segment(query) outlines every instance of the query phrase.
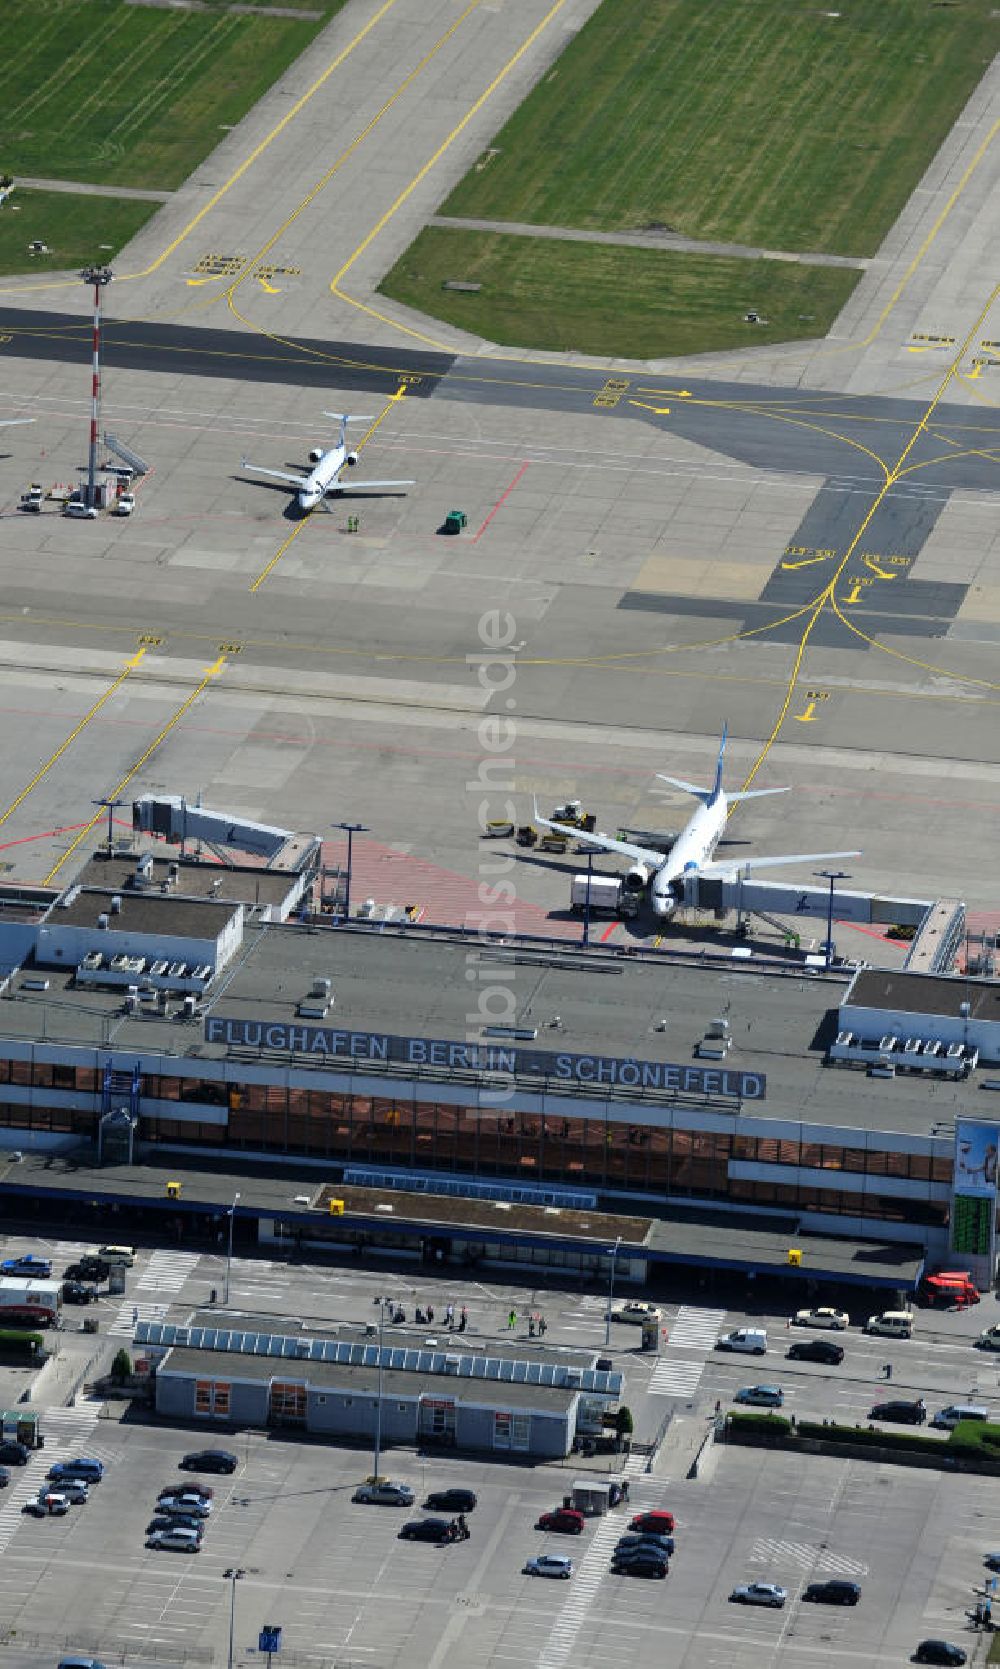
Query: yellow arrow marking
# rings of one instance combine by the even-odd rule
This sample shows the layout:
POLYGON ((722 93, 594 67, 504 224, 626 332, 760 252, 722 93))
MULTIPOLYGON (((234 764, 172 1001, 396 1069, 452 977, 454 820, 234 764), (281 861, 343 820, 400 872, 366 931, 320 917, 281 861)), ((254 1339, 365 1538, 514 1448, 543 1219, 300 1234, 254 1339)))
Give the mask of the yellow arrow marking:
POLYGON ((671 408, 654 406, 645 402, 630 399, 629 403, 636 407, 649 410, 655 414, 660 415, 668 415, 671 408))
POLYGON ((860 599, 860 595, 864 582, 859 580, 853 582, 853 588, 851 594, 844 598, 845 605, 857 604, 860 599))
POLYGON ((823 562, 830 559, 826 556, 815 556, 803 560, 792 562, 783 561, 780 565, 781 569, 788 571, 799 569, 819 562, 823 562))
POLYGON ((814 700, 809 702, 804 713, 794 716, 798 722, 815 722, 815 709, 817 704, 814 700))
POLYGON ((271 284, 261 275, 257 275, 260 286, 266 293, 273 294, 281 294, 280 288, 271 284))
POLYGON ((972 369, 964 374, 967 380, 976 380, 981 376, 984 366, 984 361, 973 361, 972 369))
POLYGON ((196 278, 188 278, 185 280, 187 287, 196 287, 214 282, 222 282, 226 275, 222 274, 213 274, 206 277, 196 278))
POLYGON ((863 560, 866 566, 879 578, 885 580, 893 580, 896 576, 895 572, 888 572, 879 567, 875 558, 865 556, 863 560))
POLYGON ((659 388, 655 389, 641 387, 638 392, 648 392, 653 394, 685 398, 693 397, 693 392, 688 390, 668 389, 663 389, 659 388))

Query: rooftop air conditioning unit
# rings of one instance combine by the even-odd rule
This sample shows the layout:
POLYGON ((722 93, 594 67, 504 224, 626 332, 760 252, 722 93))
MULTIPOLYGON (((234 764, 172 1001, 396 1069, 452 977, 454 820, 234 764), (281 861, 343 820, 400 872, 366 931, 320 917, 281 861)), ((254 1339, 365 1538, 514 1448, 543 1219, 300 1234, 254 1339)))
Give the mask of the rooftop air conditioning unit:
POLYGON ((111 914, 120 914, 122 910, 122 899, 121 895, 113 895, 111 901, 111 914))
POLYGON ((109 930, 110 920, 108 913, 102 913, 98 915, 97 926, 99 930, 105 931, 109 930))

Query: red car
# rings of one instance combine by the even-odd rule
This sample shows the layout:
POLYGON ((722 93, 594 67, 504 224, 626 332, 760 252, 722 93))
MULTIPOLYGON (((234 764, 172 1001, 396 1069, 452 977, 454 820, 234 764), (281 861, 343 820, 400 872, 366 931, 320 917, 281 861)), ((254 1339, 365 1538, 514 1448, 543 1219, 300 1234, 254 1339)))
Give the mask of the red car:
POLYGON ((583 1513, 575 1509, 560 1508, 541 1515, 537 1523, 537 1528, 571 1534, 581 1534, 586 1521, 583 1513))
POLYGON ((636 1516, 631 1520, 629 1528, 633 1531, 639 1531, 668 1534, 673 1534, 675 1527, 674 1515, 667 1511, 648 1511, 636 1516))

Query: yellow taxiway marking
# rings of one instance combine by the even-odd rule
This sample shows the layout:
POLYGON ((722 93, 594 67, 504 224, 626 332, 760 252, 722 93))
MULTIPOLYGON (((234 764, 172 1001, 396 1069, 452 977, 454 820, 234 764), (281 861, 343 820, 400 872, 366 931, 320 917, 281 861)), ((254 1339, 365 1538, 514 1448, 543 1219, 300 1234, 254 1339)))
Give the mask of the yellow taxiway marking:
MULTIPOLYGON (((116 800, 182 718, 190 709, 212 680, 220 675, 226 665, 226 657, 221 654, 212 665, 206 668, 202 679, 125 775, 120 780, 105 799, 116 800)), ((87 838, 97 823, 104 817, 103 805, 84 826, 62 856, 50 870, 43 884, 49 885, 69 858, 87 838)), ((145 651, 140 650, 130 663, 135 665, 145 651)), ((64 751, 72 736, 60 751, 64 751)))
POLYGON ((782 570, 791 571, 803 568, 818 563, 827 561, 830 559, 828 554, 823 554, 792 562, 784 561, 779 565, 782 570))
POLYGON ((805 723, 811 722, 815 722, 815 712, 817 700, 810 700, 804 712, 794 716, 797 721, 805 723))
MULTIPOLYGON (((126 663, 122 671, 100 698, 96 701, 60 746, 37 772, 18 796, 0 816, 0 825, 6 822, 47 774, 106 703, 121 687, 133 670, 139 665, 147 651, 145 647, 140 647, 126 663)), ((99 812, 93 821, 98 821, 104 812, 99 812)))
POLYGON ((867 567, 879 578, 885 580, 892 580, 897 577, 896 572, 892 571, 888 572, 878 566, 877 560, 870 556, 865 556, 861 559, 867 567))
POLYGON ((637 400, 631 399, 628 403, 633 406, 643 409, 649 410, 657 415, 669 415, 671 408, 667 407, 655 406, 648 403, 637 400))
POLYGON ((660 396, 664 396, 680 398, 693 398, 693 392, 685 389, 655 388, 648 388, 639 386, 638 392, 643 393, 648 393, 660 396))

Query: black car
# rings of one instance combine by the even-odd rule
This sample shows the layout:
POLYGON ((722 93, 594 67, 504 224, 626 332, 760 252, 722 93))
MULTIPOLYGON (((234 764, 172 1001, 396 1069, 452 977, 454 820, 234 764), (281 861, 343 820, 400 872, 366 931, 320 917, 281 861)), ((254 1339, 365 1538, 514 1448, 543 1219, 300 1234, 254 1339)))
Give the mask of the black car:
POLYGON ((76 1279, 64 1279, 62 1286, 62 1298, 65 1303, 74 1304, 88 1304, 96 1300, 98 1295, 94 1287, 76 1279))
POLYGON ((938 1639, 927 1639, 918 1644, 913 1660, 920 1663, 951 1666, 964 1665, 967 1661, 967 1654, 965 1650, 949 1642, 938 1639))
POLYGON ((808 1584, 803 1594, 803 1599, 810 1602, 831 1604, 856 1605, 861 1598, 861 1589, 857 1583, 841 1579, 833 1579, 808 1584))
POLYGON ((147 1528, 147 1534, 168 1530, 179 1527, 196 1530, 200 1538, 204 1533, 205 1521, 193 1515, 180 1513, 168 1515, 157 1514, 151 1521, 147 1528))
POLYGON ((477 1495, 471 1490, 457 1487, 430 1493, 425 1503, 425 1507, 433 1511, 442 1511, 465 1514, 474 1510, 477 1504, 477 1495))
POLYGON ((870 1411, 869 1418, 898 1423, 921 1425, 926 1421, 926 1408, 922 1398, 915 1401, 905 1400, 894 1400, 874 1405, 870 1411))
POLYGON ((86 1255, 66 1268, 64 1275, 64 1281, 103 1281, 108 1277, 109 1267, 104 1261, 94 1255, 86 1255))
POLYGON ((411 1539, 441 1543, 451 1540, 451 1521, 439 1518, 426 1518, 411 1521, 403 1525, 398 1534, 398 1539, 411 1539))
POLYGON ((674 1552, 675 1544, 673 1536, 665 1534, 659 1535, 647 1532, 623 1534, 616 1545, 615 1554, 643 1549, 658 1555, 671 1556, 674 1552))
POLYGON ((812 1361, 830 1365, 838 1365, 843 1361, 845 1352, 842 1346, 829 1339, 815 1338, 794 1341, 786 1353, 787 1359, 812 1361))
POLYGON ((669 1561, 666 1555, 653 1550, 641 1549, 615 1551, 611 1562, 611 1571, 617 1574, 633 1574, 656 1577, 665 1577, 669 1570, 669 1561))
POLYGON ((0 1443, 0 1462, 9 1465, 26 1465, 30 1457, 30 1450, 23 1444, 14 1440, 0 1443))
POLYGON ((230 1474, 235 1472, 239 1464, 238 1457, 233 1453, 220 1449, 210 1449, 190 1453, 184 1456, 178 1464, 181 1469, 205 1471, 213 1473, 223 1473, 230 1474))

